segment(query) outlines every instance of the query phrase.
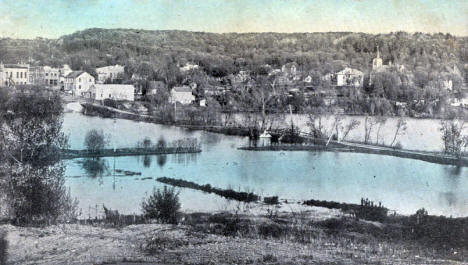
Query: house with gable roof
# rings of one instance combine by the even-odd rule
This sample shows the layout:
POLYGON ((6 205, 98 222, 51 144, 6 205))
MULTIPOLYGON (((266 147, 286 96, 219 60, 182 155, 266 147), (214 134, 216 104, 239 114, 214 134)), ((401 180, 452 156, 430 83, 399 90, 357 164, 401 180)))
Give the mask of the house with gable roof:
POLYGON ((72 71, 66 76, 65 77, 64 83, 65 89, 66 91, 70 91, 74 95, 84 96, 88 95, 90 87, 95 84, 95 78, 91 75, 88 73, 84 71, 72 71))

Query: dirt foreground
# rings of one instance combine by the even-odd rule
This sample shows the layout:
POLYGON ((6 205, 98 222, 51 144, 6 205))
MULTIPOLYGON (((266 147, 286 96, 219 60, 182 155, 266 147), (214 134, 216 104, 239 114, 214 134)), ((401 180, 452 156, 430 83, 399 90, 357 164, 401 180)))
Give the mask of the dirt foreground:
MULTIPOLYGON (((142 224, 115 228, 104 225, 61 224, 43 228, 31 227, 18 227, 10 225, 1 225, 0 230, 7 231, 8 251, 8 264, 194 264, 334 264, 468 264, 467 262, 445 260, 427 256, 427 251, 416 251, 407 245, 372 239, 367 240, 364 235, 352 234, 356 238, 361 238, 361 240, 349 240, 342 236, 325 233, 318 228, 313 238, 307 242, 298 242, 287 237, 279 238, 256 236, 228 236, 208 232, 202 229, 195 229, 193 225, 142 224)), ((316 207, 306 212, 308 220, 321 220, 339 216, 341 212, 316 207)), ((252 214, 249 220, 257 224, 269 221, 268 217, 252 214)), ((377 227, 382 224, 370 224, 377 227)))

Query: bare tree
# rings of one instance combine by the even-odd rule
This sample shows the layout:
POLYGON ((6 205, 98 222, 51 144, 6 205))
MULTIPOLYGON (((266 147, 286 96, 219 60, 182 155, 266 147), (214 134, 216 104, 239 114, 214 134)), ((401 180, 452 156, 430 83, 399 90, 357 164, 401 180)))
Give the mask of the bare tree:
POLYGON ((407 128, 407 123, 405 119, 401 117, 402 118, 399 118, 397 122, 395 131, 393 139, 390 145, 392 147, 393 147, 396 140, 398 136, 402 135, 406 132, 407 128))
POLYGON ((340 129, 343 129, 342 123, 343 119, 343 116, 337 115, 335 115, 334 118, 334 124, 332 130, 334 129, 336 134, 336 139, 339 140, 339 133, 340 129))
POLYGON ((344 141, 347 137, 350 132, 355 129, 360 125, 360 121, 356 120, 357 119, 352 119, 346 126, 345 124, 342 140, 344 141))
POLYGON ((308 116, 309 121, 307 123, 314 138, 324 138, 326 137, 326 133, 324 131, 324 127, 322 121, 322 115, 320 114, 315 114, 309 113, 308 116))
POLYGON ((377 123, 375 119, 366 115, 365 119, 364 128, 365 132, 364 137, 364 143, 366 143, 367 144, 369 142, 371 133, 373 128, 376 124, 377 123))
POLYGON ((376 134, 376 144, 379 144, 380 134, 381 129, 384 124, 386 123, 387 119, 387 118, 382 116, 378 116, 376 119, 376 121, 378 125, 377 131, 376 134))

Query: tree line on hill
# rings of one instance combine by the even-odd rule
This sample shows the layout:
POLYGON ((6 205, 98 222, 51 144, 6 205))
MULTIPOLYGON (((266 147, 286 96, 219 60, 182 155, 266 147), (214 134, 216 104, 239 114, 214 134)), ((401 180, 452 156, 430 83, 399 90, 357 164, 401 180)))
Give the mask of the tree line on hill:
MULTIPOLYGON (((104 29, 94 28, 81 31, 55 39, 42 39, 26 40, 0 39, 0 61, 11 62, 31 59, 35 64, 57 66, 68 63, 74 70, 85 70, 95 75, 95 67, 118 64, 126 66, 122 79, 127 81, 136 76, 144 86, 151 80, 164 81, 169 88, 189 82, 196 82, 201 88, 194 92, 199 99, 204 96, 203 86, 226 85, 226 77, 244 70, 248 71, 254 85, 249 90, 214 97, 217 103, 229 111, 258 109, 253 101, 260 98, 262 107, 267 104, 267 111, 284 111, 289 104, 294 105, 294 112, 303 112, 309 108, 319 107, 323 109, 325 104, 320 97, 309 97, 306 101, 301 91, 291 97, 272 92, 267 65, 273 69, 277 69, 288 63, 296 62, 298 71, 311 76, 313 87, 330 89, 321 77, 330 73, 335 73, 346 66, 369 73, 378 46, 385 64, 404 65, 413 82, 401 84, 397 81, 407 78, 404 74, 393 71, 376 74, 373 84, 369 85, 368 75, 365 79, 363 88, 345 90, 343 97, 334 104, 348 113, 383 115, 399 114, 397 109, 388 102, 401 101, 411 103, 403 115, 425 112, 431 115, 435 112, 444 112, 444 105, 434 101, 449 96, 437 86, 443 75, 453 81, 454 91, 458 93, 468 79, 468 38, 439 33, 433 34, 399 32, 386 34, 375 34, 343 32, 317 33, 230 33, 222 34, 181 31, 157 31, 126 29, 104 29), (198 65, 198 69, 191 71, 181 71, 180 67, 187 63, 198 65)), ((152 101, 156 104, 164 104, 157 100, 152 101)))

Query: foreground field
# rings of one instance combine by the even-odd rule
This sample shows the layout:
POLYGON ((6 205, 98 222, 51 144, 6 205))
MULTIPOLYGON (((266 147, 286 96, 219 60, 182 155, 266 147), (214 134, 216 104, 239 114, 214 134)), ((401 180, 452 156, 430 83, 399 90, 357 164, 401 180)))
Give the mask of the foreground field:
POLYGON ((275 217, 264 215, 202 214, 185 215, 183 225, 143 224, 115 228, 108 225, 86 225, 70 224, 51 226, 43 228, 19 227, 4 224, 0 228, 8 232, 7 237, 9 243, 8 254, 8 264, 130 264, 134 263, 153 264, 467 264, 466 250, 454 250, 443 255, 435 249, 412 242, 398 242, 371 235, 367 231, 384 230, 381 223, 355 220, 336 216, 336 210, 328 213, 312 210, 301 214, 275 213, 275 217))

